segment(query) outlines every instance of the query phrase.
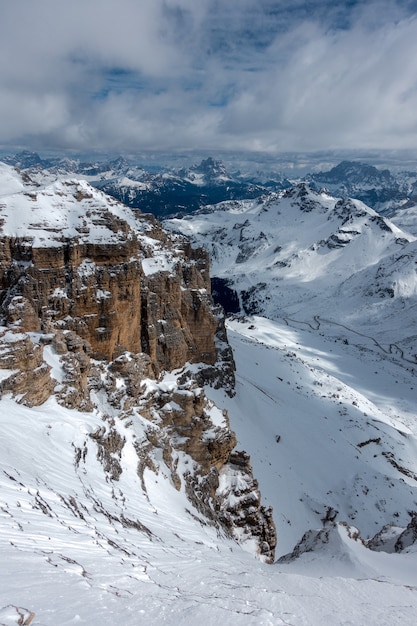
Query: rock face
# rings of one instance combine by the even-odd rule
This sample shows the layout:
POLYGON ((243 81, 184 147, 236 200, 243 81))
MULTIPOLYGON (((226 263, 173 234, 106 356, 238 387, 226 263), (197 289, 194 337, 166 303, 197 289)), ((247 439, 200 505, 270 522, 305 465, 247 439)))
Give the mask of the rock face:
POLYGON ((93 443, 107 481, 118 481, 123 470, 120 460, 127 440, 133 438, 139 475, 147 468, 157 472, 167 469, 176 488, 185 492, 192 506, 205 521, 250 547, 265 562, 273 562, 276 539, 271 513, 261 506, 259 492, 247 455, 234 451, 236 440, 226 415, 206 399, 202 384, 223 385, 232 394, 234 363, 226 338, 223 317, 211 300, 208 257, 202 250, 194 250, 184 238, 166 234, 154 218, 133 212, 80 181, 61 182, 44 189, 28 187, 28 181, 19 181, 24 191, 3 197, 0 206, 0 318, 0 395, 12 394, 18 402, 30 406, 43 404, 52 394, 65 408, 102 414, 103 424, 75 454, 75 466, 81 465, 93 443), (137 437, 139 421, 143 437, 137 437))
POLYGON ((19 398, 21 402, 29 406, 41 405, 52 394, 54 387, 50 374, 50 367, 44 362, 42 346, 33 344, 28 335, 21 333, 16 333, 4 328, 0 332, 0 373, 4 375, 0 379, 0 394, 11 392, 19 398))
POLYGON ((212 363, 217 359, 213 333, 217 326, 217 319, 213 313, 209 290, 208 257, 202 252, 192 252, 188 244, 167 236, 153 219, 127 210, 96 192, 84 182, 56 183, 54 190, 19 194, 19 202, 0 209, 4 235, 0 243, 0 264, 1 308, 5 324, 17 324, 21 330, 72 330, 88 342, 97 358, 111 359, 126 350, 133 352, 145 351, 150 355, 156 371, 181 367, 186 361, 212 363), (57 198, 71 198, 71 209, 65 220, 63 207, 53 205, 50 215, 45 216, 43 207, 48 200, 51 204, 57 198), (11 210, 25 214, 28 227, 22 237, 22 226, 16 227, 10 216, 11 210))

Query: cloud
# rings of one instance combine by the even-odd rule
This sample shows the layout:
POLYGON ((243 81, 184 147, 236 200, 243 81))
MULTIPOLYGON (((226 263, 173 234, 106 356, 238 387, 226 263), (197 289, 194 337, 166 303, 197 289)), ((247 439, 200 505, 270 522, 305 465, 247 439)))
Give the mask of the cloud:
POLYGON ((71 4, 52 0, 15 0, 3 6, 0 27, 0 141, 4 144, 22 144, 36 148, 119 151, 155 149, 319 150, 329 148, 404 148, 416 146, 417 66, 416 3, 412 1, 354 1, 335 3, 325 0, 294 0, 290 3, 279 0, 123 0, 72 0, 71 4))
POLYGON ((409 147, 416 143, 415 108, 417 104, 417 41, 415 37, 417 22, 415 18, 408 18, 389 28, 385 26, 371 30, 359 24, 355 29, 326 32, 318 24, 304 23, 273 45, 268 53, 279 58, 288 55, 284 63, 270 64, 269 68, 251 79, 246 89, 242 89, 225 114, 222 124, 223 132, 238 135, 249 131, 258 137, 263 134, 270 137, 270 142, 283 149, 304 149, 348 147, 409 147))

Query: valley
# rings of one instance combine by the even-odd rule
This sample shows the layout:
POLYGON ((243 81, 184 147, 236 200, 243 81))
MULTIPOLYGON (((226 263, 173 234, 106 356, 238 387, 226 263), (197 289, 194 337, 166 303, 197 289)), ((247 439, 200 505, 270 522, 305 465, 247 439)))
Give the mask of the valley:
POLYGON ((117 623, 217 624, 220 619, 235 625, 414 624, 417 601, 417 456, 416 235, 357 200, 337 198, 304 182, 254 198, 228 200, 158 224, 153 216, 135 212, 75 176, 48 181, 45 173, 23 175, 5 164, 1 167, 2 273, 0 377, 1 506, 0 541, 5 566, 0 573, 0 624, 43 626, 81 624, 111 626, 117 623), (210 276, 218 303, 225 297, 234 308, 227 317, 210 297, 210 276))

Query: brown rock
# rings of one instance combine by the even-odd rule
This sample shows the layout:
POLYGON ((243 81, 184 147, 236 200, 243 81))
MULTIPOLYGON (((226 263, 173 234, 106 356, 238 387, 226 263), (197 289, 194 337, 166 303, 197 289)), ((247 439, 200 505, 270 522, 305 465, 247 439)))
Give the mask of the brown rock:
POLYGON ((10 370, 10 374, 3 379, 0 384, 0 394, 11 393, 19 402, 28 406, 37 406, 46 401, 53 392, 54 385, 50 375, 50 368, 43 360, 43 347, 33 343, 27 334, 17 333, 10 330, 3 330, 0 334, 0 369, 10 370))
MULTIPOLYGON (((232 393, 234 363, 224 330, 224 321, 211 300, 208 255, 201 250, 193 250, 186 240, 164 232, 156 220, 133 212, 100 196, 85 183, 62 183, 59 209, 65 211, 65 193, 71 193, 68 231, 36 223, 38 213, 30 211, 30 226, 26 237, 0 236, 0 314, 6 327, 0 334, 0 368, 8 370, 1 379, 0 393, 11 393, 27 405, 42 404, 54 391, 59 402, 68 407, 92 411, 91 388, 103 393, 117 418, 103 417, 103 426, 91 436, 97 446, 97 456, 109 480, 117 481, 122 471, 121 459, 126 440, 116 427, 115 420, 125 419, 126 428, 136 419, 149 420, 143 439, 133 444, 138 456, 138 472, 143 478, 144 467, 157 470, 155 448, 171 473, 172 480, 177 489, 184 487, 189 499, 205 518, 237 538, 255 538, 263 561, 272 561, 276 541, 271 512, 263 508, 248 456, 233 451, 237 441, 225 413, 220 426, 212 422, 213 406, 193 379, 196 375, 187 363, 199 363, 200 384, 224 385, 232 393), (49 366, 44 362, 42 341, 50 344, 60 357, 63 373, 60 382, 51 380, 49 366), (182 370, 174 385, 148 380, 175 369, 182 370), (31 341, 28 332, 42 333, 39 346, 31 341), (189 470, 181 469, 180 458, 187 459, 189 470), (49 233, 42 241, 38 231, 49 233)), ((80 463, 87 453, 87 446, 77 452, 76 463, 80 463)), ((29 196, 35 208, 40 190, 29 196)))
POLYGON ((156 372, 181 367, 188 361, 213 364, 217 358, 213 334, 218 324, 208 289, 208 261, 206 253, 193 251, 189 259, 191 249, 187 243, 183 251, 175 240, 173 271, 159 271, 146 276, 142 269, 142 260, 154 252, 149 243, 145 247, 136 234, 144 230, 149 242, 153 237, 157 246, 164 250, 173 250, 174 242, 156 223, 138 219, 138 231, 133 231, 128 224, 110 214, 102 217, 109 230, 119 228, 117 244, 91 244, 72 239, 50 247, 35 247, 29 237, 22 239, 3 237, 0 241, 0 306, 6 324, 19 324, 21 331, 34 331, 73 330, 90 344, 95 357, 111 360, 125 351, 137 353, 142 351, 150 355, 156 372))

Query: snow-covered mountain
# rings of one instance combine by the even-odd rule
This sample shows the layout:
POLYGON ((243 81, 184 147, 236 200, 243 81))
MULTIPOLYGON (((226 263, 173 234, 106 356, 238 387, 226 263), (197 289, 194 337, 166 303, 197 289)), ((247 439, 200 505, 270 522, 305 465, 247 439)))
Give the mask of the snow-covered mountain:
MULTIPOLYGON (((266 176, 261 172, 243 174, 239 171, 230 173, 222 162, 209 157, 197 165, 178 169, 162 169, 156 172, 129 162, 122 158, 116 159, 106 164, 80 164, 76 167, 71 164, 72 172, 88 177, 91 183, 129 206, 154 213, 158 218, 170 215, 192 213, 199 208, 224 201, 256 198, 272 191, 279 191, 291 188, 299 179, 291 181, 283 175, 266 176)), ((386 169, 380 170, 373 166, 358 162, 344 161, 328 172, 315 173, 305 177, 306 181, 318 190, 324 186, 334 197, 359 199, 380 213, 391 216, 395 215, 396 211, 417 198, 417 172, 404 172, 393 173, 386 169)), ((67 162, 60 162, 58 167, 44 168, 42 172, 62 173, 67 166, 67 162)))
POLYGON ((149 212, 159 217, 181 213, 190 213, 205 205, 228 199, 254 198, 272 189, 281 189, 290 186, 289 182, 281 177, 274 181, 261 182, 251 177, 242 176, 239 172, 230 174, 222 162, 211 157, 204 159, 198 164, 188 168, 144 167, 122 157, 102 162, 86 162, 64 158, 43 159, 36 153, 25 151, 5 159, 6 163, 22 170, 34 180, 42 184, 70 176, 80 177, 87 180, 96 187, 132 208, 138 208, 145 212, 149 212))
POLYGON ((416 185, 417 177, 416 172, 400 172, 395 175, 387 169, 379 169, 371 165, 355 161, 343 161, 330 170, 310 174, 305 177, 307 182, 315 184, 317 188, 324 187, 337 197, 358 199, 382 213, 392 214, 401 204, 416 196, 416 185))
POLYGON ((225 403, 238 434, 242 411, 251 412, 255 426, 242 435, 241 444, 253 454, 255 469, 263 484, 285 485, 283 497, 278 488, 269 488, 264 494, 275 509, 279 536, 296 540, 306 526, 315 527, 331 510, 338 511, 339 519, 353 522, 367 538, 379 524, 394 523, 401 511, 415 511, 417 476, 415 398, 417 363, 417 327, 415 313, 417 302, 417 240, 358 200, 339 200, 302 183, 290 190, 255 201, 222 203, 181 220, 169 220, 164 224, 189 236, 194 243, 205 246, 210 255, 215 297, 231 311, 245 317, 229 322, 229 334, 237 365, 238 397, 225 403), (314 467, 310 481, 306 476, 306 467, 314 467), (391 463, 397 478, 386 469, 391 463))
MULTIPOLYGON (((0 412, 3 443, 2 466, 2 553, 13 569, 24 552, 29 567, 36 567, 37 555, 53 566, 74 561, 66 552, 60 527, 80 540, 112 546, 121 555, 128 555, 124 540, 115 537, 126 528, 150 541, 162 542, 159 529, 155 534, 145 517, 162 514, 152 497, 149 481, 163 491, 162 502, 169 502, 171 491, 186 525, 212 527, 212 536, 235 542, 265 563, 274 561, 275 529, 270 511, 261 506, 259 490, 246 453, 235 450, 236 437, 229 427, 228 415, 207 398, 198 381, 209 381, 233 392, 233 360, 225 337, 222 313, 214 307, 210 297, 206 253, 192 250, 186 240, 168 235, 153 218, 131 210, 79 180, 58 181, 46 187, 39 186, 6 165, 0 165, 0 178, 5 180, 0 205, 1 238, 0 293, 0 412), (42 530, 43 515, 53 521, 42 530), (35 512, 26 517, 26 505, 35 512), (17 484, 22 496, 15 500, 17 484), (102 523, 112 526, 105 532, 102 523)), ((15 624, 22 618, 19 602, 8 599, 15 608, 15 624)), ((1 588, 14 595, 5 579, 1 588)))
MULTIPOLYGON (((265 171, 255 165, 246 164, 242 170, 238 154, 233 156, 227 169, 222 161, 210 157, 202 159, 200 163, 186 167, 168 166, 151 162, 144 166, 134 158, 117 157, 112 159, 92 162, 75 159, 51 157, 43 158, 35 152, 24 151, 2 158, 7 164, 17 167, 39 182, 52 181, 59 177, 74 175, 87 179, 91 183, 129 206, 163 217, 168 215, 192 213, 199 208, 226 200, 255 198, 269 192, 287 189, 301 180, 290 168, 286 175, 276 167, 265 171)), ((325 187, 334 197, 359 199, 385 216, 393 216, 397 210, 411 202, 415 203, 417 195, 417 171, 392 171, 361 162, 344 160, 330 169, 304 175, 303 180, 318 190, 325 187)))
MULTIPOLYGON (((267 186, 229 173, 222 162, 209 157, 197 165, 186 169, 182 168, 178 170, 166 170, 156 173, 149 173, 134 167, 128 167, 123 171, 111 170, 93 183, 100 189, 122 201, 129 206, 153 213, 158 217, 182 213, 190 213, 205 205, 228 199, 240 199, 257 197, 268 190, 267 186)), ((280 180, 273 183, 273 188, 279 189, 284 187, 288 184, 280 180)))
POLYGON ((414 235, 405 232, 358 200, 339 200, 324 192, 316 192, 303 182, 287 191, 252 201, 228 202, 200 211, 198 215, 165 221, 166 226, 189 236, 193 242, 206 248, 211 258, 211 270, 218 296, 227 305, 222 296, 234 293, 239 309, 247 314, 260 314, 270 319, 295 318, 317 327, 321 318, 375 337, 389 351, 389 343, 398 343, 411 359, 415 347, 408 342, 415 329, 413 309, 417 302, 417 288, 415 267, 417 246, 414 235), (402 327, 392 323, 401 311, 402 327))
POLYGON ((207 258, 202 251, 193 251, 182 237, 167 234, 151 217, 133 212, 76 178, 44 186, 4 166, 0 170, 0 208, 2 220, 0 394, 1 485, 0 538, 4 566, 0 573, 0 624, 132 626, 138 624, 217 624, 220 620, 235 625, 414 624, 417 605, 416 531, 417 491, 417 456, 415 328, 415 238, 358 201, 340 200, 302 186, 255 200, 227 202, 186 219, 167 222, 167 228, 183 231, 210 251, 218 292, 240 306, 240 315, 226 321, 235 368, 223 330, 224 317, 211 304, 207 258), (279 561, 266 565, 274 543, 271 512, 260 504, 260 490, 265 507, 273 506, 279 561))
POLYGON ((411 233, 415 236, 417 236, 417 199, 412 199, 404 204, 398 209, 394 213, 392 218, 399 227, 406 231, 411 233))

